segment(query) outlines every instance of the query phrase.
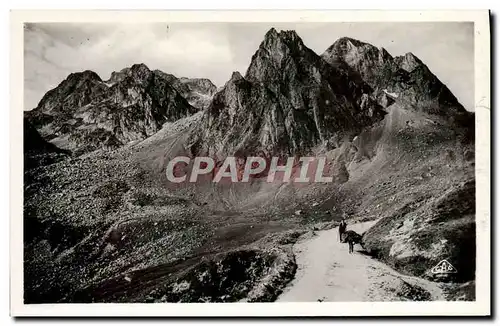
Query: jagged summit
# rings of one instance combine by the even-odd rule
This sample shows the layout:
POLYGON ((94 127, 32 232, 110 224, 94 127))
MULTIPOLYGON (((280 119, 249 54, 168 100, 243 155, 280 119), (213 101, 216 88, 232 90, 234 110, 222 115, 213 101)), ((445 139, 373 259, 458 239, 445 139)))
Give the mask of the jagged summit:
POLYGON ((296 32, 297 31, 291 30, 282 30, 279 32, 276 31, 276 29, 272 28, 266 33, 264 40, 281 38, 282 39, 290 42, 297 41, 302 41, 301 39, 296 32))
POLYGON ((287 40, 293 41, 294 40, 301 40, 295 30, 282 30, 278 32, 274 27, 267 32, 266 33, 264 37, 264 41, 271 39, 276 39, 281 38, 287 40))
POLYGON ((130 66, 131 67, 126 67, 120 70, 120 72, 133 71, 150 71, 149 67, 146 64, 142 63, 135 63, 130 66))
POLYGON ((434 114, 451 114, 463 109, 446 87, 412 54, 394 58, 383 48, 348 37, 342 37, 329 47, 321 57, 306 46, 295 31, 281 31, 271 28, 265 35, 259 47, 253 55, 249 66, 244 76, 235 71, 223 88, 216 94, 206 113, 206 123, 196 138, 197 147, 206 153, 226 155, 245 149, 251 152, 261 150, 276 153, 304 153, 319 144, 327 142, 334 143, 345 135, 354 133, 381 120, 387 110, 381 109, 391 105, 396 101, 405 108, 423 111, 434 114))
POLYGON ((240 72, 236 71, 234 71, 231 76, 230 80, 238 80, 243 79, 243 77, 240 72))
POLYGON ((84 79, 101 81, 102 80, 99 75, 95 72, 90 70, 86 70, 81 72, 71 73, 72 74, 68 75, 67 80, 80 79, 84 79))
POLYGON ((304 45, 302 40, 295 31, 291 30, 287 30, 278 32, 272 27, 265 35, 264 40, 260 43, 260 48, 271 52, 275 51, 282 52, 286 52, 286 48, 291 51, 299 51, 303 49, 304 45))
POLYGON ((331 47, 346 46, 350 45, 358 47, 367 45, 371 45, 370 44, 350 37, 341 37, 333 43, 331 47))
MULTIPOLYGON (((244 77, 248 80, 254 82, 266 82, 270 88, 276 91, 279 84, 283 82, 282 76, 291 73, 296 74, 302 72, 298 70, 301 65, 307 70, 310 70, 304 66, 315 66, 318 68, 322 65, 321 58, 313 51, 305 46, 303 42, 295 31, 281 31, 278 33, 274 28, 267 32, 259 47, 252 57, 251 62, 244 77), (293 69, 290 71, 286 70, 293 69)), ((304 74, 309 75, 310 71, 304 74)), ((303 83, 308 78, 305 77, 303 83)))
POLYGON ((145 70, 149 71, 150 70, 146 64, 142 63, 135 63, 137 64, 133 64, 131 67, 132 70, 145 70))
POLYGON ((87 82, 101 82, 102 80, 100 76, 95 72, 90 70, 84 70, 86 71, 72 73, 67 76, 67 78, 62 81, 58 86, 59 87, 63 86, 74 87, 78 85, 79 84, 80 85, 87 82))
POLYGON ((365 47, 376 48, 375 46, 369 43, 350 37, 345 36, 337 39, 327 50, 328 51, 329 51, 335 48, 355 47, 357 48, 361 47, 365 47))
POLYGON ((378 47, 367 42, 356 39, 349 37, 341 37, 334 42, 334 43, 326 50, 330 52, 334 49, 341 50, 351 49, 356 49, 359 51, 371 51, 376 53, 380 53, 384 58, 388 57, 392 58, 392 56, 388 53, 386 49, 382 47, 378 47))
POLYGON ((133 64, 132 66, 124 68, 118 72, 112 72, 110 79, 106 82, 110 83, 114 83, 122 81, 127 77, 131 78, 136 81, 143 81, 149 77, 153 72, 143 63, 139 63, 137 64, 133 64))
POLYGON ((62 81, 57 87, 47 92, 40 101, 35 109, 46 112, 56 112, 61 113, 74 111, 76 107, 82 106, 90 103, 92 97, 104 92, 106 87, 103 84, 101 79, 98 74, 90 70, 85 70, 85 71, 69 74, 67 78, 62 81))
POLYGON ((264 37, 264 40, 271 38, 276 38, 278 37, 278 33, 276 29, 273 27, 269 29, 266 33, 264 37))
POLYGON ((268 70, 282 69, 284 63, 292 58, 317 56, 316 54, 305 46, 300 38, 295 31, 282 31, 278 32, 273 28, 265 34, 264 39, 257 50, 252 57, 251 61, 244 78, 255 81, 258 81, 262 79, 261 72, 268 70))
POLYGON ((353 79, 345 72, 330 65, 305 45, 295 31, 277 31, 273 28, 265 34, 264 39, 255 53, 244 77, 235 71, 222 90, 216 94, 210 106, 206 112, 205 123, 194 141, 202 146, 196 146, 203 154, 230 155, 243 150, 250 154, 262 150, 268 153, 281 154, 306 153, 318 144, 332 139, 340 139, 345 135, 356 131, 381 119, 384 113, 369 95, 369 87, 360 79, 353 79))

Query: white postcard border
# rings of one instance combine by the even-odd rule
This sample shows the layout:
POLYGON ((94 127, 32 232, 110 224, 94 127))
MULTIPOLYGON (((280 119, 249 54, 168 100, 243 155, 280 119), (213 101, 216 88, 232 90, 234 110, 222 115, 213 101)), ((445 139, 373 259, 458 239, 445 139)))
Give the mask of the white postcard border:
POLYGON ((490 32, 488 11, 363 11, 359 10, 319 11, 306 10, 260 11, 112 11, 73 10, 68 11, 43 10, 39 11, 11 11, 11 69, 10 73, 11 95, 10 127, 11 131, 10 164, 10 267, 11 316, 18 316, 247 316, 440 316, 459 315, 466 316, 491 314, 491 278, 490 167, 490 32), (400 302, 278 303, 201 303, 130 304, 23 304, 23 297, 23 162, 22 118, 23 106, 23 22, 116 22, 139 23, 160 22, 349 22, 421 22, 470 21, 475 23, 475 85, 476 139, 476 244, 477 251, 476 290, 476 302, 400 302))

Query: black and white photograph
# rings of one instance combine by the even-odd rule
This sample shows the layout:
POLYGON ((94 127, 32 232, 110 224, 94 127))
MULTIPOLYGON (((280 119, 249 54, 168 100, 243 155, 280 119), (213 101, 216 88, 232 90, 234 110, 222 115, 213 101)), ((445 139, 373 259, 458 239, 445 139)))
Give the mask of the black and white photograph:
MULTIPOLYGON (((489 136, 489 118, 478 124, 479 109, 489 106, 489 98, 478 99, 477 28, 475 20, 383 21, 326 21, 322 20, 230 21, 71 21, 22 21, 21 107, 15 109, 23 123, 19 133, 19 185, 22 189, 22 205, 19 209, 19 252, 22 305, 106 304, 237 303, 311 303, 323 305, 339 303, 422 302, 478 302, 488 294, 478 290, 478 264, 483 264, 483 275, 489 275, 489 256, 480 255, 478 241, 489 241, 489 203, 478 217, 477 173, 490 173, 481 167, 478 141, 489 158, 489 139, 477 138, 485 125, 489 136)), ((489 80, 482 80, 482 86, 489 93, 489 80)))

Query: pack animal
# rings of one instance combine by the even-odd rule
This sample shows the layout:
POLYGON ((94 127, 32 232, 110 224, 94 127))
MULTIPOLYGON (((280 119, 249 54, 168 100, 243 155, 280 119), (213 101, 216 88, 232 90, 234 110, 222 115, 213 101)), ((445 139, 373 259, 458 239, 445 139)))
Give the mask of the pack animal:
POLYGON ((349 245, 349 253, 353 253, 354 246, 355 244, 359 244, 364 248, 363 246, 362 235, 359 234, 351 230, 348 230, 343 233, 341 238, 343 243, 348 243, 349 245))

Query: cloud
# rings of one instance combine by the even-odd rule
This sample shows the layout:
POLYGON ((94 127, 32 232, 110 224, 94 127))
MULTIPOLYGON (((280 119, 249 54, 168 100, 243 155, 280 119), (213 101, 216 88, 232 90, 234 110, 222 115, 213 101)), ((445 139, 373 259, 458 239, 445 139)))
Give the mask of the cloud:
POLYGON ((71 73, 88 69, 96 72, 104 79, 108 79, 113 71, 118 71, 135 63, 145 63, 151 69, 158 69, 179 76, 210 78, 216 85, 221 86, 229 79, 233 71, 239 71, 244 74, 266 31, 272 27, 279 29, 294 29, 303 39, 306 45, 320 54, 339 37, 350 36, 385 48, 392 54, 397 56, 411 51, 421 58, 429 67, 452 91, 466 107, 472 107, 474 102, 473 25, 465 23, 282 23, 278 24, 264 23, 189 23, 113 24, 91 23, 82 24, 66 23, 38 23, 25 25, 25 77, 25 109, 32 109, 47 91, 55 87, 71 73))
POLYGON ((215 78, 215 82, 223 83, 227 76, 223 72, 226 65, 232 61, 232 54, 226 37, 212 28, 204 29, 197 29, 172 26, 165 24, 134 24, 120 25, 94 24, 94 26, 58 24, 31 24, 25 30, 25 80, 25 110, 35 107, 45 92, 58 85, 70 73, 89 69, 95 71, 104 79, 108 79, 113 71, 117 71, 136 63, 144 63, 152 69, 158 69, 181 76, 190 76, 215 78))

